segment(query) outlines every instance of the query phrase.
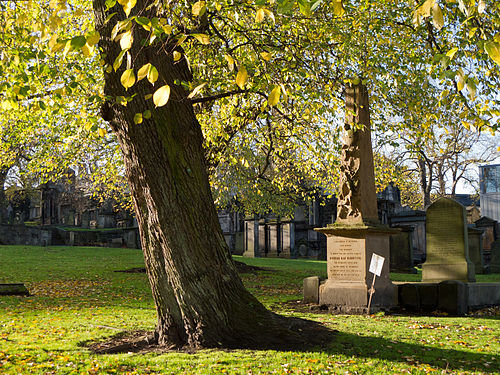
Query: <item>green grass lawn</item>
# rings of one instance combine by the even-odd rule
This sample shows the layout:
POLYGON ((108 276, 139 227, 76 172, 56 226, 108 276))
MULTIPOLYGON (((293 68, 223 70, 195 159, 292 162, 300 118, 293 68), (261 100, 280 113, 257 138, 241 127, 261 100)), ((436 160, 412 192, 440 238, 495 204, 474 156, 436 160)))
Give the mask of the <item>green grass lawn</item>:
MULTIPOLYGON (((262 267, 266 270, 241 275, 245 284, 268 308, 285 315, 301 317, 317 321, 337 332, 329 346, 324 350, 296 351, 203 350, 194 354, 167 353, 95 355, 88 351, 82 344, 90 340, 103 339, 124 331, 154 328, 156 318, 146 274, 113 272, 143 266, 142 255, 139 250, 106 248, 0 246, 0 282, 24 282, 33 295, 29 297, 0 296, 0 374, 146 374, 150 373, 173 374, 298 374, 384 374, 471 373, 498 374, 500 370, 500 316, 465 317, 376 315, 368 316, 347 316, 296 312, 287 301, 300 300, 302 278, 313 275, 326 276, 326 262, 297 260, 235 258, 248 264, 262 267)), ((394 280, 419 281, 419 275, 392 274, 394 280)), ((500 281, 498 275, 479 275, 478 281, 500 281)))

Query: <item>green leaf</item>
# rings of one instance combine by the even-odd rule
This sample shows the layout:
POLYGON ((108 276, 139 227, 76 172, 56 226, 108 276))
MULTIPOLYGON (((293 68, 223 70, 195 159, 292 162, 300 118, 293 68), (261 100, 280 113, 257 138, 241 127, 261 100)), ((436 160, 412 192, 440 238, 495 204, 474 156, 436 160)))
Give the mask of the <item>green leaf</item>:
POLYGON ((143 115, 144 119, 150 119, 152 114, 150 110, 147 110, 143 112, 143 115))
POLYGON ((123 57, 127 50, 122 50, 118 55, 113 64, 113 68, 116 72, 121 65, 123 60, 123 57))
POLYGON ((153 97, 153 102, 157 108, 165 105, 168 101, 170 96, 170 86, 168 85, 164 85, 154 92, 153 97))
POLYGON ((81 49, 86 43, 87 42, 85 36, 77 36, 72 38, 70 44, 73 49, 81 49))
POLYGON ((121 78, 120 80, 122 85, 127 89, 135 84, 135 75, 133 69, 127 69, 122 73, 121 78))
POLYGON ((143 114, 141 113, 137 113, 134 115, 134 119, 133 119, 135 124, 139 124, 143 122, 143 114))

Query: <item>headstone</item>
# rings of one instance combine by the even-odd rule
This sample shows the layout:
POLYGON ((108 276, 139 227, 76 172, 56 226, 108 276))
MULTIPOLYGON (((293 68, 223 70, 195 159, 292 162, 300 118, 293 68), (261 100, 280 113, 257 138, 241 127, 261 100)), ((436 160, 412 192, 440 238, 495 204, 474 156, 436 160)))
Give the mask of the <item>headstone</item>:
POLYGON ((491 246, 491 259, 489 267, 489 272, 492 273, 500 273, 500 240, 496 240, 498 241, 493 242, 491 246))
POLYGON ((468 233, 469 255, 470 259, 474 265, 475 273, 478 274, 484 274, 484 262, 483 243, 482 238, 483 234, 483 230, 475 228, 468 227, 468 233))
MULTIPOLYGON (((374 276, 369 273, 369 266, 373 252, 389 260, 389 236, 398 231, 379 224, 375 186, 373 156, 371 142, 368 94, 366 87, 360 84, 346 88, 346 112, 345 135, 342 150, 340 171, 341 189, 338 196, 336 223, 317 230, 327 236, 327 267, 328 279, 319 288, 319 303, 327 305, 332 309, 348 312, 363 312, 367 310, 369 290, 374 276)), ((396 289, 389 279, 389 262, 384 263, 380 277, 376 278, 374 287, 376 291, 371 302, 373 311, 392 307, 396 300, 396 289)))
POLYGON ((468 241, 468 237, 465 208, 459 203, 452 199, 446 198, 441 198, 428 207, 426 217, 426 261, 422 266, 422 282, 439 282, 449 280, 457 280, 467 282, 471 282, 475 281, 474 264, 469 260, 468 241))
POLYGON ((413 227, 401 227, 401 232, 395 234, 390 237, 390 271, 398 273, 416 273, 413 263, 413 252, 412 239, 413 227))

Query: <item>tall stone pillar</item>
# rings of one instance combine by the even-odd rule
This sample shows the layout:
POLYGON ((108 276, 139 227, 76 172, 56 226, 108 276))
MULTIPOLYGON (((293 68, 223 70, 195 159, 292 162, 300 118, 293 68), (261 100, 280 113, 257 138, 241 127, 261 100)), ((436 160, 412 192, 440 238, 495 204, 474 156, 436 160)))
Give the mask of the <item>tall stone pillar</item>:
MULTIPOLYGON (((372 304, 373 310, 388 309, 396 303, 396 290, 389 278, 389 237, 395 230, 379 224, 375 185, 373 156, 371 142, 368 92, 363 84, 348 86, 345 91, 346 110, 340 172, 340 191, 338 195, 337 214, 336 222, 324 228, 315 229, 327 236, 327 257, 328 279, 319 286, 318 303, 328 305, 332 310, 357 313, 366 311, 373 275, 368 272, 373 252, 385 258, 385 262, 380 277, 376 278, 372 304)), ((311 296, 304 295, 304 300, 311 301, 311 296)))

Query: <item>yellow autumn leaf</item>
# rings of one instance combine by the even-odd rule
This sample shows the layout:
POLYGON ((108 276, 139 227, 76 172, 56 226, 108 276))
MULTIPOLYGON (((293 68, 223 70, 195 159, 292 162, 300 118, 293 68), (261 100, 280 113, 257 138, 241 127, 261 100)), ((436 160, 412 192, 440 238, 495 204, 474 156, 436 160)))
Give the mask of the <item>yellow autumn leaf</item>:
POLYGON ((120 5, 122 5, 124 11, 127 17, 128 17, 131 11, 134 7, 136 5, 136 1, 138 0, 117 0, 120 5))
POLYGON ((210 44, 209 36, 206 34, 192 34, 192 36, 202 44, 206 45, 210 44))
POLYGON ((263 8, 259 8, 256 13, 255 18, 255 22, 260 23, 264 20, 265 16, 265 12, 263 8))
POLYGON ((248 77, 248 74, 246 69, 244 65, 241 65, 236 76, 236 84, 243 90, 247 81, 248 77))
POLYGON ((234 62, 235 62, 233 58, 229 55, 228 54, 224 54, 224 57, 228 63, 230 71, 233 71, 234 69, 234 62))
POLYGON ((332 6, 333 4, 333 12, 335 16, 339 17, 343 16, 345 12, 342 2, 342 0, 334 0, 332 6))
POLYGON ((149 71, 151 65, 152 64, 148 63, 144 65, 138 70, 137 79, 139 81, 146 77, 149 71))
POLYGON ((98 131, 99 136, 104 137, 107 133, 105 129, 101 128, 99 128, 98 131))
POLYGON ((433 19, 432 20, 434 26, 439 30, 443 27, 444 23, 443 13, 442 13, 441 9, 437 3, 433 5, 432 10, 433 19))
POLYGON ((94 47, 87 44, 85 44, 81 49, 84 56, 88 57, 92 55, 94 51, 94 47))
POLYGON ((153 97, 153 102, 157 108, 165 105, 168 102, 170 94, 170 86, 168 85, 164 85, 154 92, 153 97))
POLYGON ((130 30, 124 33, 123 33, 120 39, 120 46, 122 50, 129 49, 131 48, 133 41, 132 31, 130 30))
POLYGON ((499 65, 500 65, 500 43, 490 41, 486 43, 485 44, 485 49, 487 53, 492 60, 499 65))
POLYGON ((271 53, 267 52, 261 52, 260 54, 262 58, 266 61, 269 61, 270 60, 272 56, 271 53))
POLYGON ((173 52, 173 57, 174 61, 178 61, 180 60, 182 56, 180 52, 176 51, 173 52))
POLYGON ((100 35, 98 31, 91 31, 87 37, 87 43, 89 46, 93 46, 98 43, 99 39, 100 39, 100 35))
POLYGON ((158 78, 158 72, 155 66, 150 64, 150 67, 148 71, 147 78, 150 83, 154 85, 158 78))
POLYGON ((133 69, 127 69, 122 73, 121 78, 120 80, 122 85, 127 89, 135 84, 135 75, 133 69))
POLYGON ((206 2, 204 1, 199 1, 192 5, 192 13, 194 16, 201 17, 206 11, 206 2))
POLYGON ((189 99, 193 98, 197 93, 199 93, 202 88, 208 84, 206 82, 197 86, 188 96, 189 99))
POLYGON ((268 97, 268 103, 270 106, 274 106, 278 104, 281 94, 281 90, 280 86, 275 86, 270 93, 268 97))

